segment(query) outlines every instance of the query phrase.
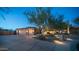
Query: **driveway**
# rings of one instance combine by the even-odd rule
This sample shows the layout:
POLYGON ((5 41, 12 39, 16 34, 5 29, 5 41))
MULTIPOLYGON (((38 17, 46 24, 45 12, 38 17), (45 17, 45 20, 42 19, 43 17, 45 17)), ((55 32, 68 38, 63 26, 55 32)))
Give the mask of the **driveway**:
POLYGON ((6 36, 0 36, 0 50, 14 51, 70 51, 71 49, 71 42, 70 41, 62 42, 66 44, 57 44, 53 42, 44 41, 33 38, 32 39, 32 35, 8 35, 6 36))

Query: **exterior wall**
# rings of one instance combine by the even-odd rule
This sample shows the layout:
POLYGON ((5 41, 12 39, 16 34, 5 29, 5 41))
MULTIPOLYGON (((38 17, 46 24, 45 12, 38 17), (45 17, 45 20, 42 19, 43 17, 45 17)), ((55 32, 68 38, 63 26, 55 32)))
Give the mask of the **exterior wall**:
POLYGON ((17 29, 16 32, 18 34, 26 34, 24 35, 28 34, 26 35, 33 34, 34 34, 34 29, 32 28, 28 28, 24 29, 17 29))
POLYGON ((1 31, 0 29, 0 35, 15 35, 15 32, 13 31, 7 31, 3 30, 1 31))

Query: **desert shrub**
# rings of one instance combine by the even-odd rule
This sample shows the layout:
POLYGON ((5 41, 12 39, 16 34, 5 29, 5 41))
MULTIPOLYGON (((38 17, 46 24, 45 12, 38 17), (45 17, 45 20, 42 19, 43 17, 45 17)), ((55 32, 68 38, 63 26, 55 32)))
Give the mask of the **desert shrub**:
POLYGON ((71 34, 75 34, 79 35, 79 30, 75 30, 71 31, 71 34))
POLYGON ((78 52, 79 50, 79 42, 76 46, 77 50, 78 52))

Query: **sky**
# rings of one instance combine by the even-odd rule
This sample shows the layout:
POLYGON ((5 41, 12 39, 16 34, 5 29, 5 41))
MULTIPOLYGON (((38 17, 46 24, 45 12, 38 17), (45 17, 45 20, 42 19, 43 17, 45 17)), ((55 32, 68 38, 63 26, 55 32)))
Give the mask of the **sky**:
MULTIPOLYGON (((9 13, 3 13, 1 10, 0 13, 1 15, 1 13, 5 16, 5 20, 2 19, 4 18, 2 18, 0 14, 0 17, 0 28, 9 29, 15 30, 15 29, 19 28, 23 28, 31 26, 32 27, 33 25, 33 27, 36 25, 32 24, 29 23, 27 18, 23 13, 25 10, 28 11, 31 9, 33 9, 33 6, 32 8, 30 7, 9 7, 9 13)), ((64 15, 65 18, 64 19, 65 21, 69 20, 71 24, 75 25, 75 26, 77 25, 73 24, 72 20, 73 20, 77 17, 79 16, 79 8, 77 7, 55 7, 52 9, 52 13, 55 15, 64 15)))

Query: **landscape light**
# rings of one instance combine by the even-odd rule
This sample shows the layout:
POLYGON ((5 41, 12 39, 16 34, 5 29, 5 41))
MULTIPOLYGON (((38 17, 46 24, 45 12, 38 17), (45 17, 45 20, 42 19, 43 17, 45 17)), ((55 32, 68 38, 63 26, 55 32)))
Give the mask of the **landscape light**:
POLYGON ((65 43, 61 41, 57 40, 54 40, 54 43, 64 45, 65 43))
POLYGON ((68 38, 66 39, 71 41, 73 39, 68 38))

